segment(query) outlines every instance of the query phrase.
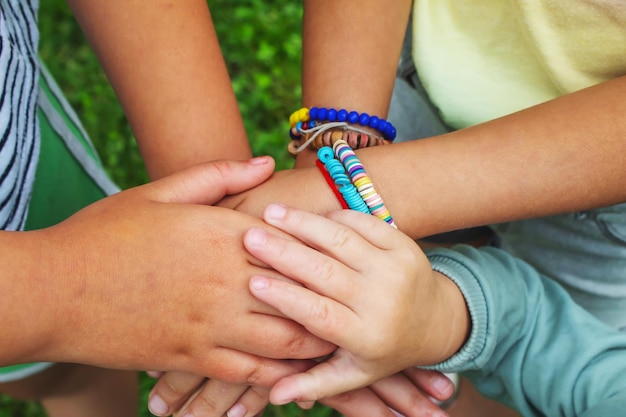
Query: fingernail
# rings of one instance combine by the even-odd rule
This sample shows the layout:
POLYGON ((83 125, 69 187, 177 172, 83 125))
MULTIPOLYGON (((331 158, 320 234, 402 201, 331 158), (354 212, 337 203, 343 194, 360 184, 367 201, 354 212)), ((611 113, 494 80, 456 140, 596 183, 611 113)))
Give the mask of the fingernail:
POLYGON ((159 378, 162 374, 162 372, 158 371, 146 371, 146 374, 151 377, 154 378, 159 378))
POLYGON ((264 246, 267 242, 267 234, 264 230, 256 228, 252 228, 247 232, 246 237, 247 245, 259 247, 264 246))
POLYGON ((432 417, 448 417, 450 416, 446 413, 442 411, 436 411, 433 415, 432 413, 432 417))
POLYGON ((286 207, 282 205, 278 204, 272 204, 268 205, 265 211, 265 217, 266 219, 275 220, 281 220, 285 217, 286 211, 286 207))
POLYGON ((439 376, 434 379, 432 385, 434 390, 438 392, 442 397, 448 397, 452 395, 454 391, 454 385, 447 377, 443 376, 439 376))
POLYGON ((234 405, 226 412, 227 417, 243 417, 246 415, 247 411, 246 407, 241 404, 238 403, 234 405))
POLYGON ((260 276, 253 276, 250 281, 250 287, 255 290, 261 290, 265 289, 269 287, 269 281, 267 278, 260 276))
POLYGON ((161 397, 157 395, 153 395, 150 399, 148 405, 149 409, 151 413, 157 416, 163 416, 168 414, 169 408, 165 401, 161 397))
POLYGON ((256 157, 249 160, 249 163, 252 165, 264 165, 270 162, 271 158, 268 156, 258 156, 260 157, 256 157))

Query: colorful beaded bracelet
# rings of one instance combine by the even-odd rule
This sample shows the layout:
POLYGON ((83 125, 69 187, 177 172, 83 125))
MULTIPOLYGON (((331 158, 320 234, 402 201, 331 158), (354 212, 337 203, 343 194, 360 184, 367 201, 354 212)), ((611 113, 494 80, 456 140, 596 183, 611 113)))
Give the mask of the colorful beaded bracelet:
POLYGON ((309 109, 305 107, 298 110, 290 116, 289 121, 292 128, 294 128, 298 122, 343 122, 352 125, 359 125, 376 130, 387 140, 393 141, 396 136, 396 130, 392 123, 382 118, 364 113, 359 113, 355 111, 348 111, 345 109, 338 110, 333 108, 317 107, 312 107, 309 109))
POLYGON ((359 194, 356 188, 352 183, 344 167, 339 160, 336 159, 332 149, 329 147, 323 147, 318 152, 318 158, 324 165, 326 170, 340 193, 350 209, 369 214, 370 212, 366 204, 359 194))
MULTIPOLYGON (((391 225, 392 227, 397 228, 391 214, 384 204, 382 197, 378 194, 359 159, 347 142, 338 139, 332 147, 323 147, 319 149, 318 156, 335 186, 342 196, 349 208, 374 215, 391 225)), ((328 184, 332 186, 331 182, 327 179, 328 184)))
POLYGON ((288 146, 288 153, 294 157, 302 150, 306 148, 317 150, 325 146, 332 147, 337 140, 343 140, 349 144, 353 149, 359 149, 372 146, 378 146, 388 144, 389 142, 379 137, 371 135, 361 131, 357 131, 350 129, 345 130, 327 130, 320 134, 314 133, 315 134, 308 133, 304 134, 302 138, 292 140, 288 146))

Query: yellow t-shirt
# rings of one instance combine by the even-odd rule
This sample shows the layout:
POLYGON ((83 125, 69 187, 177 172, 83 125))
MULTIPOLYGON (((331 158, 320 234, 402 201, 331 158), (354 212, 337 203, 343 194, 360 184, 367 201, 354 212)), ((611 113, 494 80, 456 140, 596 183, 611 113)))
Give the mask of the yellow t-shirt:
POLYGON ((586 87, 626 74, 626 2, 619 0, 415 0, 413 21, 414 25, 413 55, 418 73, 433 102, 440 110, 445 121, 455 128, 462 128, 496 118, 586 87))

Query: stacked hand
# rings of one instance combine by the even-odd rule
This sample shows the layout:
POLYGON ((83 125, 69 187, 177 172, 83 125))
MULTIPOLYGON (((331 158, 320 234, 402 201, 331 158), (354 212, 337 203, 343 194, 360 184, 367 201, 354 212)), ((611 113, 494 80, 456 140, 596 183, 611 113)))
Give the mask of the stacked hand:
POLYGON ((123 192, 93 204, 60 224, 51 228, 20 234, 26 244, 36 245, 37 262, 29 261, 30 268, 40 268, 31 274, 39 279, 55 280, 56 285, 33 286, 32 300, 46 300, 45 305, 55 306, 53 311, 35 307, 29 311, 41 311, 36 322, 51 329, 34 349, 14 349, 23 356, 14 360, 68 361, 117 368, 140 369, 182 370, 216 377, 233 383, 270 385, 282 376, 310 367, 306 361, 282 361, 277 359, 302 359, 322 356, 332 352, 334 346, 308 333, 298 324, 284 318, 273 308, 252 297, 248 289, 249 277, 256 274, 278 276, 244 251, 242 243, 244 232, 251 227, 269 228, 261 220, 232 210, 211 206, 225 195, 240 192, 266 179, 274 168, 269 157, 246 162, 222 162, 197 166, 161 180, 123 192), (26 356, 32 351, 38 352, 36 356, 26 356))
MULTIPOLYGON (((423 254, 412 240, 374 217, 343 211, 330 215, 336 222, 306 213, 274 205, 266 210, 265 221, 293 235, 305 243, 299 243, 272 230, 253 228, 246 233, 244 241, 247 249, 260 260, 281 272, 284 276, 259 274, 251 280, 251 291, 257 296, 306 326, 311 332, 337 344, 339 348, 330 358, 305 373, 283 378, 272 390, 272 402, 279 404, 296 401, 307 407, 317 400, 338 410, 347 416, 392 415, 389 406, 408 416, 441 412, 425 395, 444 401, 452 394, 453 387, 446 377, 436 372, 416 369, 413 365, 436 362, 452 354, 460 345, 464 336, 448 339, 442 335, 435 342, 443 340, 444 348, 430 348, 422 335, 440 333, 429 314, 415 315, 415 304, 425 301, 424 306, 448 302, 447 294, 455 292, 450 281, 433 272, 423 254), (305 286, 296 284, 286 277, 295 279, 305 286), (274 215, 284 211, 291 216, 274 215)), ((263 410, 268 400, 269 386, 235 386, 188 373, 165 373, 156 385, 151 396, 151 410, 157 414, 220 416, 227 412, 229 417, 251 417, 263 410)))

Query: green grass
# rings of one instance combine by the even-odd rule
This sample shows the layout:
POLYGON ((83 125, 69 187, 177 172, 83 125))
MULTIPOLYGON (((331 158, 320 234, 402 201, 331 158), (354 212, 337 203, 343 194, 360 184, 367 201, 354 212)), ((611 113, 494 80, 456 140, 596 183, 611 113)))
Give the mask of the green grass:
MULTIPOLYGON (((268 154, 275 157, 279 168, 289 168, 292 162, 286 151, 289 114, 300 105, 301 3, 282 0, 209 0, 218 36, 229 67, 233 85, 255 155, 268 154)), ((91 50, 63 0, 47 0, 40 3, 41 56, 81 118, 102 158, 106 168, 112 178, 123 188, 147 182, 145 170, 130 128, 110 86, 91 50)), ((37 403, 15 401, 0 395, 0 417, 44 417, 45 413, 37 403)), ((306 413, 293 404, 285 407, 268 407, 265 417, 337 417, 337 412, 318 406, 306 413)), ((146 406, 146 397, 154 381, 142 374, 141 379, 141 416, 150 416, 146 406)))

